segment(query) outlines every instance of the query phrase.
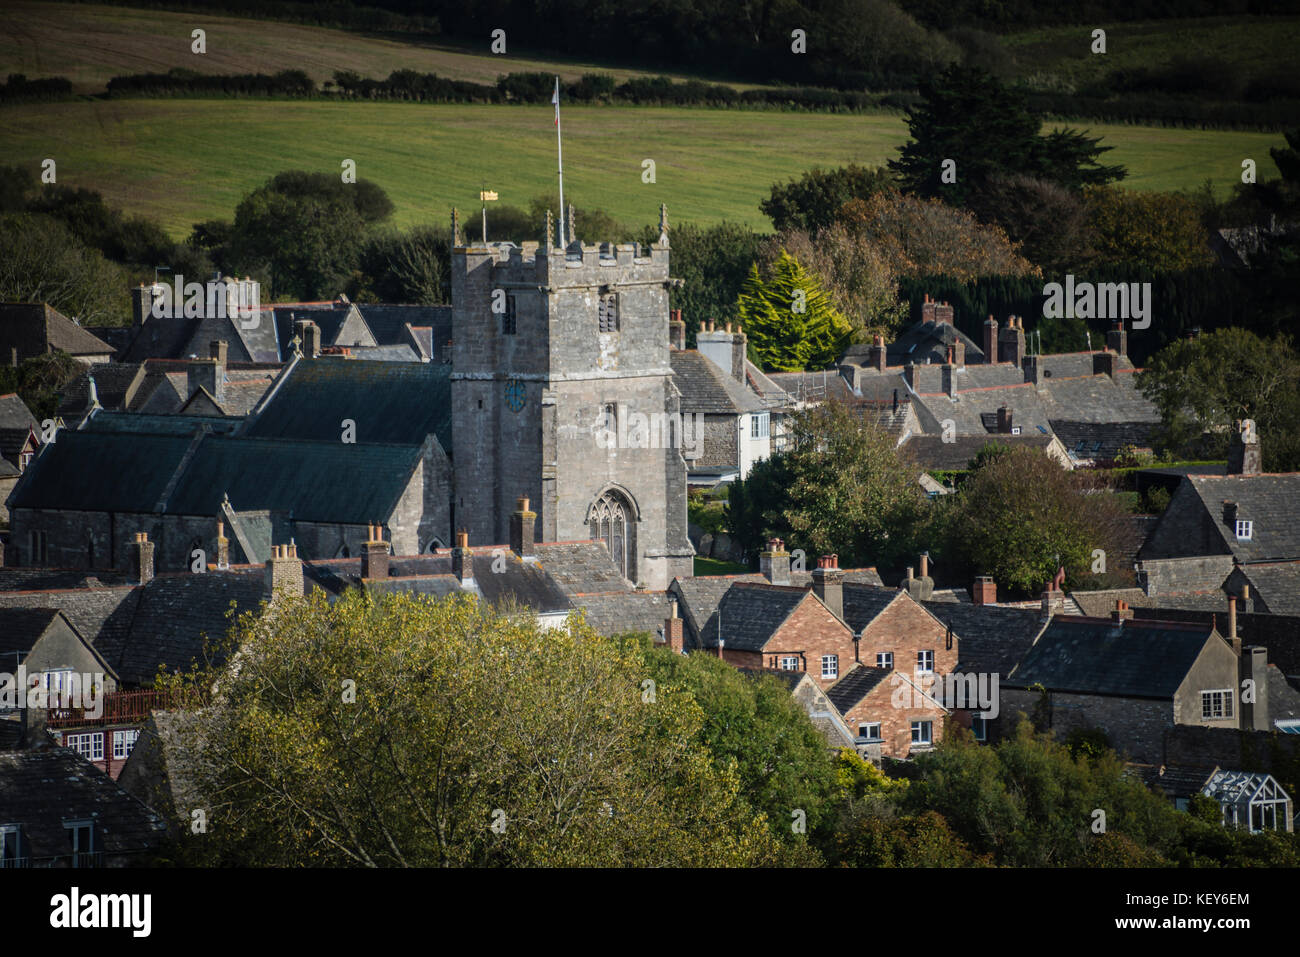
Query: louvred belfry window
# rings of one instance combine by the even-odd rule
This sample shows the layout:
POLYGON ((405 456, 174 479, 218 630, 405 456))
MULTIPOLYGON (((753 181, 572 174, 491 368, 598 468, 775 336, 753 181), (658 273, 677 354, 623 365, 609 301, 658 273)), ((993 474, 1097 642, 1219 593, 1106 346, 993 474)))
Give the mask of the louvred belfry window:
POLYGON ((600 296, 598 307, 598 328, 600 333, 610 333, 618 331, 619 327, 618 302, 618 293, 608 293, 600 296))

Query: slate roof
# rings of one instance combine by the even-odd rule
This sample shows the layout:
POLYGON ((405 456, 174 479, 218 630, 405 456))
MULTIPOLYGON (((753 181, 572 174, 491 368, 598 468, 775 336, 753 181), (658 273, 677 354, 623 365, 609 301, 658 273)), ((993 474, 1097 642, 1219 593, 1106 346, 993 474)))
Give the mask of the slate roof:
POLYGON ((1252 595, 1266 606, 1268 613, 1296 616, 1300 616, 1300 561, 1292 562, 1257 564, 1242 566, 1241 571, 1252 584, 1252 595))
POLYGON ((233 434, 243 422, 243 418, 233 417, 158 414, 106 411, 101 409, 86 419, 79 431, 128 433, 191 437, 197 432, 208 431, 218 434, 233 434))
POLYGON ((826 370, 822 372, 802 372, 768 373, 767 378, 787 393, 794 402, 817 402, 836 399, 846 401, 854 399, 854 393, 843 377, 836 370, 826 370))
POLYGON ((106 362, 96 364, 62 387, 58 407, 59 414, 68 415, 83 411, 89 406, 89 382, 93 376, 99 405, 105 409, 121 409, 127 407, 128 401, 134 396, 137 379, 142 380, 143 363, 106 362))
POLYGON ((76 357, 112 356, 116 350, 46 303, 0 303, 0 353, 8 360, 12 349, 17 348, 20 361, 58 350, 76 357))
MULTIPOLYGON (((917 322, 886 347, 886 360, 888 365, 902 365, 909 361, 920 364, 930 361, 940 363, 946 360, 948 345, 960 340, 965 344, 965 356, 968 363, 983 362, 984 354, 981 346, 951 323, 930 320, 917 322)), ((869 354, 870 343, 852 345, 846 352, 846 357, 864 362, 869 354)))
POLYGON ((403 344, 412 336, 406 326, 425 331, 415 333, 414 337, 423 355, 437 361, 449 360, 445 344, 452 336, 452 305, 432 305, 372 304, 357 303, 357 307, 379 345, 403 344))
POLYGON ((1147 596, 1141 588, 1120 588, 1091 591, 1072 591, 1067 594, 1074 600, 1082 615, 1089 617, 1106 618, 1115 609, 1117 601, 1125 601, 1130 607, 1137 608, 1154 604, 1155 599, 1147 596))
POLYGON ((14 670, 30 652, 34 645, 60 615, 59 609, 46 607, 10 608, 0 607, 0 670, 14 670))
POLYGON ((234 619, 227 617, 233 602, 239 613, 257 609, 265 596, 265 571, 261 567, 197 574, 186 573, 158 575, 142 588, 137 586, 137 604, 127 632, 100 636, 92 642, 125 683, 151 684, 161 665, 169 670, 186 669, 195 661, 203 662, 205 639, 220 643, 234 619))
POLYGON ((79 633, 103 655, 103 646, 119 645, 125 641, 131 630, 140 596, 139 586, 119 585, 111 588, 93 587, 65 587, 54 589, 18 591, 0 591, 0 609, 37 608, 57 608, 79 633))
POLYGON ((74 432, 60 431, 57 442, 46 445, 28 468, 12 494, 9 507, 152 513, 169 481, 184 457, 192 439, 182 436, 74 432))
POLYGON ((24 429, 39 426, 30 410, 16 393, 0 394, 0 428, 24 429))
POLYGON ((577 595, 573 597, 574 604, 585 611, 588 623, 598 632, 605 635, 614 635, 632 632, 645 632, 655 636, 669 615, 668 595, 664 592, 617 592, 598 595, 577 595))
POLYGON ((1297 505, 1300 500, 1300 473, 1209 476, 1189 476, 1184 480, 1191 484, 1222 538, 1234 555, 1243 562, 1259 562, 1271 560, 1300 558, 1300 521, 1296 521, 1297 505), (1252 539, 1248 542, 1237 542, 1234 529, 1229 529, 1224 521, 1222 503, 1225 499, 1238 503, 1238 519, 1254 521, 1252 539))
POLYGON ((942 435, 913 435, 903 444, 903 448, 921 468, 937 470, 964 470, 970 468, 970 463, 986 445, 992 444, 1032 448, 1046 451, 1053 441, 1053 436, 1034 431, 1019 435, 999 434, 973 435, 956 435, 951 442, 944 442, 942 435))
POLYGON ((16 486, 10 507, 199 515, 214 515, 226 496, 241 509, 271 509, 289 512, 295 520, 363 524, 388 517, 406 488, 421 457, 421 449, 415 446, 346 444, 337 440, 314 442, 207 435, 199 437, 86 431, 61 433, 58 442, 46 446, 16 486))
POLYGON ((950 626, 958 640, 959 656, 957 670, 967 673, 997 674, 1004 680, 1027 653, 1044 626, 1038 610, 989 605, 981 606, 965 603, 925 601, 921 604, 944 624, 950 626))
POLYGON ((613 562, 603 542, 595 541, 580 541, 576 542, 540 543, 535 545, 536 556, 540 565, 565 592, 570 595, 632 590, 632 584, 623 578, 618 568, 613 562))
POLYGON ((1072 459, 1114 459, 1125 446, 1131 445, 1137 448, 1150 448, 1157 423, 1152 421, 1140 422, 1109 422, 1103 423, 1081 422, 1064 419, 1050 419, 1050 425, 1072 459))
POLYGON ((800 603, 811 595, 803 588, 744 582, 739 582, 730 587, 706 623, 700 636, 703 647, 717 649, 719 633, 727 648, 742 651, 761 651, 775 633, 800 603))
POLYGON ((31 858, 36 866, 46 866, 51 859, 69 857, 69 839, 63 823, 69 820, 94 820, 96 845, 109 857, 147 852, 159 843, 166 828, 161 818, 76 752, 58 746, 29 750, 17 750, 0 753, 0 818, 7 823, 22 823, 31 858))
POLYGON ((826 695, 842 715, 847 713, 887 678, 891 674, 891 670, 865 666, 858 664, 827 690, 826 695))
POLYGON ((252 417, 246 433, 251 437, 311 439, 339 444, 343 419, 356 422, 356 446, 379 444, 422 445, 427 435, 434 434, 447 455, 452 453, 452 416, 449 366, 433 363, 405 363, 326 359, 300 361, 287 371, 264 406, 252 417))
POLYGON ((755 394, 697 350, 669 350, 675 385, 681 393, 681 410, 683 414, 728 414, 735 415, 762 411, 765 407, 755 394))
POLYGON ((48 568, 44 567, 26 568, 2 567, 0 571, 0 596, 6 592, 84 588, 94 589, 127 584, 129 576, 125 573, 113 570, 93 570, 48 568))
POLYGON ((1127 771, 1139 777, 1148 788, 1159 791, 1170 798, 1187 798, 1194 794, 1199 793, 1209 780, 1218 770, 1218 765, 1168 765, 1162 766, 1129 764, 1127 771))
POLYGON ((1300 691, 1288 681, 1284 673, 1277 665, 1270 662, 1267 667, 1266 674, 1269 719, 1271 721, 1300 719, 1300 691))
POLYGON ((845 582, 843 587, 843 605, 844 619, 855 634, 859 634, 902 593, 897 589, 845 582))
MULTIPOLYGON (((294 520, 362 525, 389 517, 407 487, 422 455, 417 446, 343 444, 336 433, 331 441, 286 441, 276 438, 209 436, 202 438, 166 503, 167 513, 213 516, 226 496, 241 509, 272 509, 289 513, 294 520)), ((133 443, 142 437, 128 436, 133 443)))
POLYGON ((1171 699, 1213 632, 1208 626, 1176 625, 1129 619, 1121 628, 1109 621, 1061 616, 1053 618, 1036 643, 1004 683, 1017 689, 1040 683, 1050 691, 1154 699, 1171 699))

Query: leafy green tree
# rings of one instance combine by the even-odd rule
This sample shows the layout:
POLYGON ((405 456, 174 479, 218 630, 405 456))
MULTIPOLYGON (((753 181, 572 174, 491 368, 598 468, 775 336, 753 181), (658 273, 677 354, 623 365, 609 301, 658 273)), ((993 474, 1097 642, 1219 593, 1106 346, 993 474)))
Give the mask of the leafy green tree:
POLYGON ((490 609, 471 598, 432 599, 398 594, 375 600, 355 590, 331 605, 319 591, 299 600, 282 596, 263 615, 245 614, 231 631, 229 667, 164 678, 160 686, 181 693, 214 689, 197 719, 178 725, 177 750, 207 811, 208 833, 189 850, 203 863, 245 866, 730 866, 780 863, 788 859, 760 814, 743 800, 735 767, 719 767, 699 739, 704 717, 697 701, 671 683, 648 698, 642 687, 647 672, 640 647, 600 637, 576 614, 567 628, 546 631, 532 614, 517 608, 490 609))
MULTIPOLYGON (((742 224, 725 222, 706 227, 687 223, 673 225, 670 234, 670 260, 672 276, 685 280, 683 285, 670 293, 670 307, 682 309, 683 320, 686 324, 688 348, 694 345, 694 337, 703 321, 722 323, 738 321, 737 300, 758 253, 761 237, 749 227, 742 224)), ((659 234, 658 225, 645 227, 640 239, 647 244, 657 241, 659 234)))
POLYGON ((1101 166, 1096 159, 1110 147, 1099 146, 1099 140, 1070 129, 1040 136, 1040 121, 1028 107, 1024 95, 978 69, 954 65, 920 82, 921 102, 907 114, 911 139, 901 150, 899 159, 888 162, 904 190, 964 207, 998 178, 1022 174, 1047 180, 1069 189, 1121 179, 1126 173, 1121 166, 1101 166), (949 159, 956 163, 954 181, 944 183, 944 168, 949 159))
POLYGON ((1300 469, 1300 444, 1294 425, 1300 415, 1300 357, 1290 342, 1280 337, 1264 339, 1244 329, 1230 328, 1212 331, 1190 340, 1176 340, 1151 358, 1137 377, 1137 387, 1160 410, 1161 426, 1157 439, 1158 447, 1178 455, 1226 456, 1229 440, 1241 419, 1254 419, 1266 471, 1288 471, 1300 469))
POLYGON ((1085 472, 1067 470, 1041 450, 1020 446, 1007 446, 976 466, 951 502, 944 555, 951 564, 959 564, 970 574, 991 574, 1000 586, 1035 596, 1062 566, 1068 582, 1093 582, 1093 550, 1100 549, 1110 556, 1132 553, 1135 531, 1123 505, 1085 472))
POLYGON ((450 243, 445 231, 429 226, 421 226, 404 233, 391 230, 371 234, 362 248, 358 274, 349 291, 350 299, 361 302, 371 301, 428 305, 444 304, 448 301, 450 290, 450 243))
POLYGON ((816 167, 804 173, 799 179, 771 186, 770 198, 760 201, 760 210, 771 219, 776 231, 801 230, 814 234, 834 223, 843 205, 853 199, 867 199, 879 191, 894 188, 894 179, 887 169, 863 167, 852 164, 845 167, 825 171, 816 167))
POLYGON ((8 365, 0 366, 0 394, 17 393, 38 421, 53 417, 56 412, 61 390, 70 382, 85 371, 85 366, 61 349, 52 352, 34 356, 23 361, 16 367, 8 365))
POLYGON ((45 302, 85 325, 122 325, 130 322, 129 301, 124 294, 128 281, 126 272, 79 240, 60 222, 48 216, 29 213, 0 215, 0 300, 14 302, 45 302))
POLYGON ((380 187, 366 180, 345 184, 337 175, 288 170, 275 176, 244 199, 236 209, 230 244, 230 271, 259 274, 268 280, 272 297, 312 300, 330 297, 345 288, 357 268, 366 230, 389 217, 394 206, 380 187))
POLYGON ((747 479, 733 484, 727 511, 728 525, 747 551, 757 551, 768 538, 778 536, 811 555, 835 552, 843 565, 897 567, 916 549, 918 540, 927 536, 927 503, 915 480, 919 471, 900 458, 891 435, 856 416, 848 406, 830 401, 794 416, 790 431, 791 448, 757 464, 747 479))
POLYGON ((740 782, 740 795, 755 809, 763 812, 775 837, 785 842, 805 840, 792 829, 792 813, 803 810, 808 835, 818 831, 829 818, 838 785, 834 766, 828 756, 825 739, 809 720, 805 711, 792 697, 786 685, 769 676, 749 676, 710 654, 676 655, 661 649, 647 653, 647 672, 659 688, 683 688, 701 707, 704 719, 696 738, 722 767, 733 763, 740 782))
POLYGON ((1175 194, 1141 192, 1110 187, 1089 187, 1084 194, 1088 214, 1089 254, 1088 265, 1096 267, 1119 267, 1139 273, 1176 272, 1208 264, 1210 257, 1206 236, 1194 202, 1187 197, 1175 194))
POLYGON ((834 306, 818 278, 807 270, 791 255, 782 251, 765 276, 754 263, 737 301, 737 311, 748 337, 751 354, 762 367, 770 371, 795 371, 824 368, 840 355, 852 332, 852 325, 834 306))

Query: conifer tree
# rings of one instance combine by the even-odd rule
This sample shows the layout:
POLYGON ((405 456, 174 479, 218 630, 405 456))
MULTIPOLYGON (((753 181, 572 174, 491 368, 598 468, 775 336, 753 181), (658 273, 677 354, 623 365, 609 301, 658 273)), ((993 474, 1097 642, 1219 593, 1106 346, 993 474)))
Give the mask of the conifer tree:
POLYGON ((760 274, 757 264, 753 266, 739 297, 737 307, 754 355, 762 367, 771 371, 798 371, 824 368, 838 357, 852 333, 852 323, 835 308, 820 280, 783 249, 766 277, 760 274))

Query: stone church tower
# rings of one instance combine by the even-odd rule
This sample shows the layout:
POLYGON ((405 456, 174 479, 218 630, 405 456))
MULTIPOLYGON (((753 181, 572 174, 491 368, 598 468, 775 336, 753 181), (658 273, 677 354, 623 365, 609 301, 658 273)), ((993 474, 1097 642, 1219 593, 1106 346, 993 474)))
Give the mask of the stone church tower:
POLYGON ((604 540, 628 580, 661 590, 676 576, 691 576, 693 550, 687 535, 685 461, 682 454, 679 402, 669 362, 669 252, 665 216, 659 242, 647 247, 631 244, 555 247, 552 242, 465 244, 455 235, 452 253, 452 394, 454 447, 453 526, 468 530, 471 543, 489 544, 509 542, 509 519, 518 498, 527 496, 538 514, 537 541, 604 540))

